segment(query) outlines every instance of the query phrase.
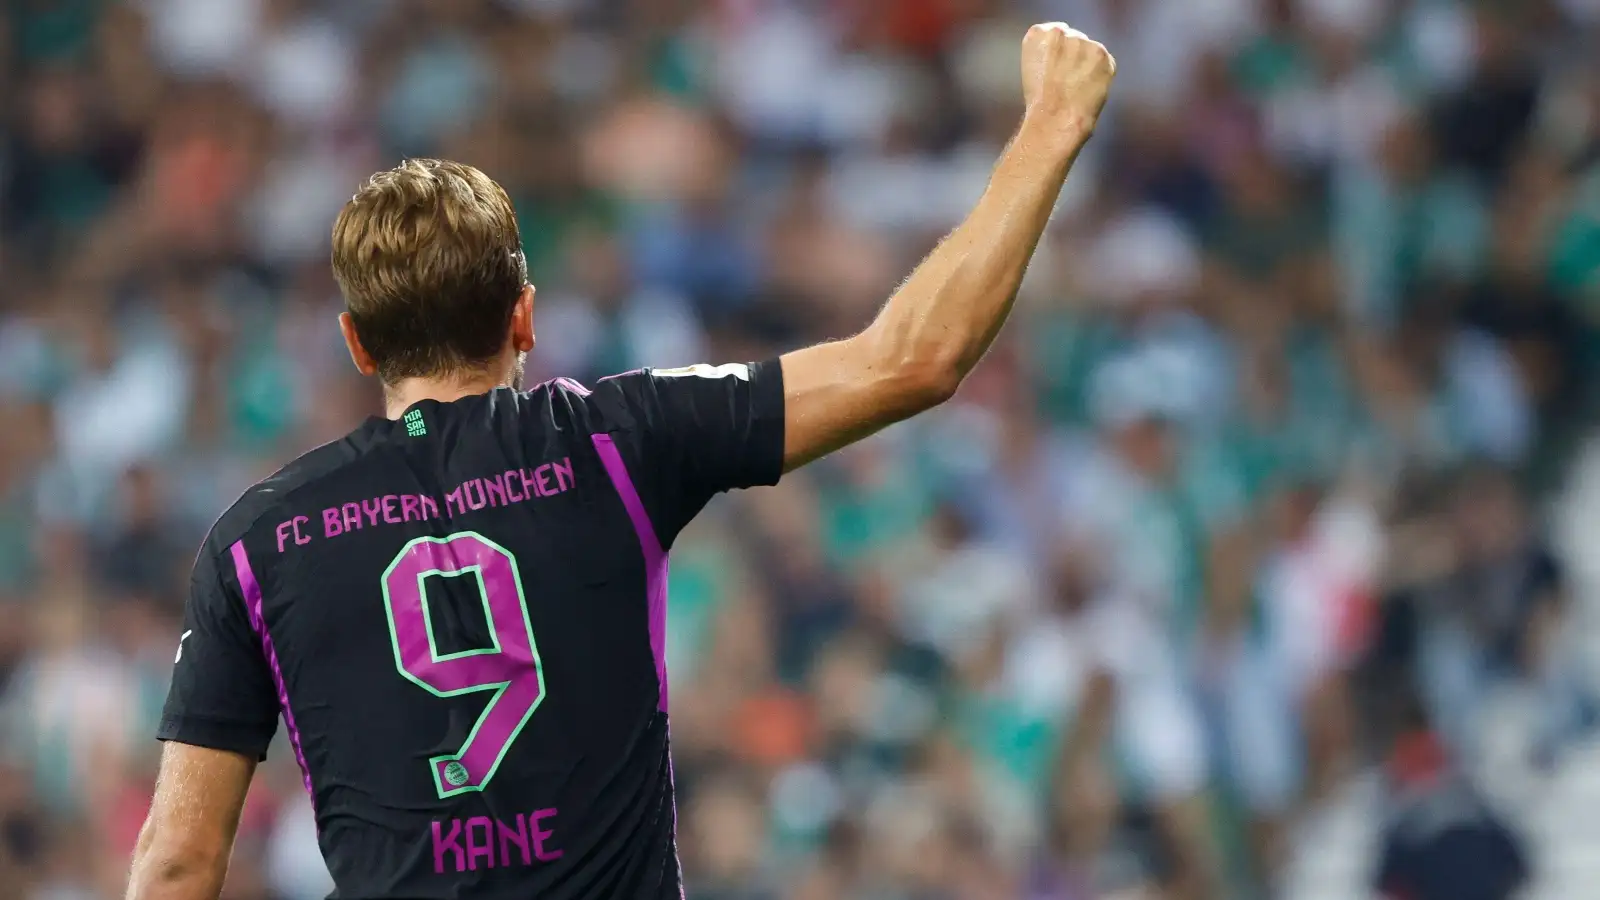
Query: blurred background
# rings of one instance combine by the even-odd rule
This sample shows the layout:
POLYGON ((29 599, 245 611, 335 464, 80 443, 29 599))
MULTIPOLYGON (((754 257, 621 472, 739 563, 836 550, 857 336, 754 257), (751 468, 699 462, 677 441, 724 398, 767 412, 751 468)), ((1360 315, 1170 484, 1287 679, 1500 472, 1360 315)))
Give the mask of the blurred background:
MULTIPOLYGON (((677 542, 669 641, 682 856, 691 900, 1092 900, 1132 898, 1459 899, 1592 897, 1600 880, 1600 749, 1593 744, 1600 575, 1600 452, 1591 442, 1600 326, 1600 1, 1571 0, 0 0, 0 898, 115 900, 151 789, 161 705, 192 556, 210 523, 248 484, 377 410, 375 386, 354 376, 334 327, 340 302, 326 260, 330 220, 365 175, 409 155, 443 155, 483 166, 516 199, 539 298, 535 375, 588 378, 637 366, 752 359, 856 329, 976 197, 1019 114, 1017 46, 1028 23, 1061 18, 1107 43, 1121 63, 1114 101, 1070 183, 1008 329, 954 403, 764 489, 721 499, 677 542)), ((229 900, 313 900, 330 889, 290 753, 276 751, 257 776, 226 893, 229 900)))

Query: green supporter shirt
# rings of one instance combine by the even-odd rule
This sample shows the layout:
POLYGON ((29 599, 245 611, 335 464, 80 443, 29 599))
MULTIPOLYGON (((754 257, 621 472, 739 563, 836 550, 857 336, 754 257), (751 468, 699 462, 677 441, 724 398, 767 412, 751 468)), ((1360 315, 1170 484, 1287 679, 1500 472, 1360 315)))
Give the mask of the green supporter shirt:
POLYGON ((1352 306, 1370 321, 1385 323, 1399 321, 1416 286, 1435 278, 1463 279, 1476 274, 1486 253, 1489 237, 1488 213, 1482 191, 1468 178, 1439 174, 1418 185, 1398 185, 1370 171, 1347 172, 1335 182, 1332 207, 1336 254, 1352 294, 1352 306))
POLYGON ((31 0, 0 0, 0 17, 12 21, 13 43, 23 59, 32 62, 80 59, 87 55, 92 45, 102 10, 106 4, 101 0, 56 0, 42 4, 31 0))
POLYGON ((1549 265, 1551 281, 1566 296, 1573 298, 1591 322, 1600 322, 1600 163, 1596 163, 1581 181, 1570 213, 1555 229, 1552 236, 1549 265))

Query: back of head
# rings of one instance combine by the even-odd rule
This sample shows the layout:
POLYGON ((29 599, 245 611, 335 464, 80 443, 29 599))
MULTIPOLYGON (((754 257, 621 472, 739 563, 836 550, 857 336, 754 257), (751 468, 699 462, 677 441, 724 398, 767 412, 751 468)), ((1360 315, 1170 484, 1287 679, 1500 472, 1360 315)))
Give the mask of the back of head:
POLYGON ((513 205, 503 188, 473 166, 419 158, 373 176, 343 208, 333 228, 332 265, 357 334, 386 384, 409 378, 434 377, 478 369, 497 357, 504 348, 512 315, 528 276, 513 205))

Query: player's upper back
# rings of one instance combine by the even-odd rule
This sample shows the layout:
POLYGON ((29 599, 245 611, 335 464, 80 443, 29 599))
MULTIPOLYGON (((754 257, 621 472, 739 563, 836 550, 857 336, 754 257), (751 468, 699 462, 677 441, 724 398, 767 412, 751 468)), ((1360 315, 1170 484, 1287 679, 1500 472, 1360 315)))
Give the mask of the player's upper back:
POLYGON ((161 737, 250 754, 264 753, 280 711, 317 811, 320 837, 342 897, 374 897, 497 896, 677 896, 663 660, 666 554, 676 533, 718 490, 776 481, 782 467, 783 418, 780 368, 770 364, 633 373, 602 381, 592 392, 563 379, 523 393, 505 389, 448 403, 421 401, 396 420, 372 419, 345 438, 311 452, 247 493, 215 526, 196 564, 183 641, 161 737))

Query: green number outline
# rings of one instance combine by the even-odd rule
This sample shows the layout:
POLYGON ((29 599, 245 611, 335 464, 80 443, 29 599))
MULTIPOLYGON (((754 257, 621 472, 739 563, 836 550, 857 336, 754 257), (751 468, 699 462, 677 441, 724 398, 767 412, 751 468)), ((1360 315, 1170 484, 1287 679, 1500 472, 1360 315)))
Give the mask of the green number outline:
MULTIPOLYGON (((444 538, 427 536, 412 539, 398 552, 384 572, 381 583, 385 611, 396 669, 403 677, 437 697, 447 698, 490 690, 495 690, 458 752, 429 758, 430 773, 440 800, 466 793, 483 791, 489 785, 508 752, 547 695, 541 656, 535 640, 519 569, 514 555, 496 542, 475 531, 461 531, 444 538), (449 786, 440 779, 441 763, 458 762, 476 739, 479 731, 512 682, 495 682, 449 691, 439 691, 405 669, 402 658, 389 583, 393 573, 415 546, 426 543, 446 545, 465 537, 475 538, 503 556, 510 565, 539 687, 539 695, 504 742, 494 762, 477 785, 449 786)), ((432 661, 436 663, 473 656, 502 652, 480 565, 474 565, 451 572, 435 569, 420 572, 417 578, 420 603, 432 661), (471 571, 476 577, 494 647, 439 656, 434 639, 424 579, 431 575, 446 577, 463 575, 471 571)))
MULTIPOLYGON (((434 569, 418 573, 417 585, 432 662, 443 662, 480 655, 491 655, 503 652, 498 637, 498 630, 494 628, 494 619, 487 595, 487 588, 483 578, 481 566, 475 565, 451 572, 434 569), (431 620, 431 611, 424 581, 431 576, 450 578, 463 576, 471 573, 478 581, 479 594, 487 622, 490 627, 491 647, 445 654, 439 654, 431 620)), ((408 548, 417 542, 413 541, 408 548)))

